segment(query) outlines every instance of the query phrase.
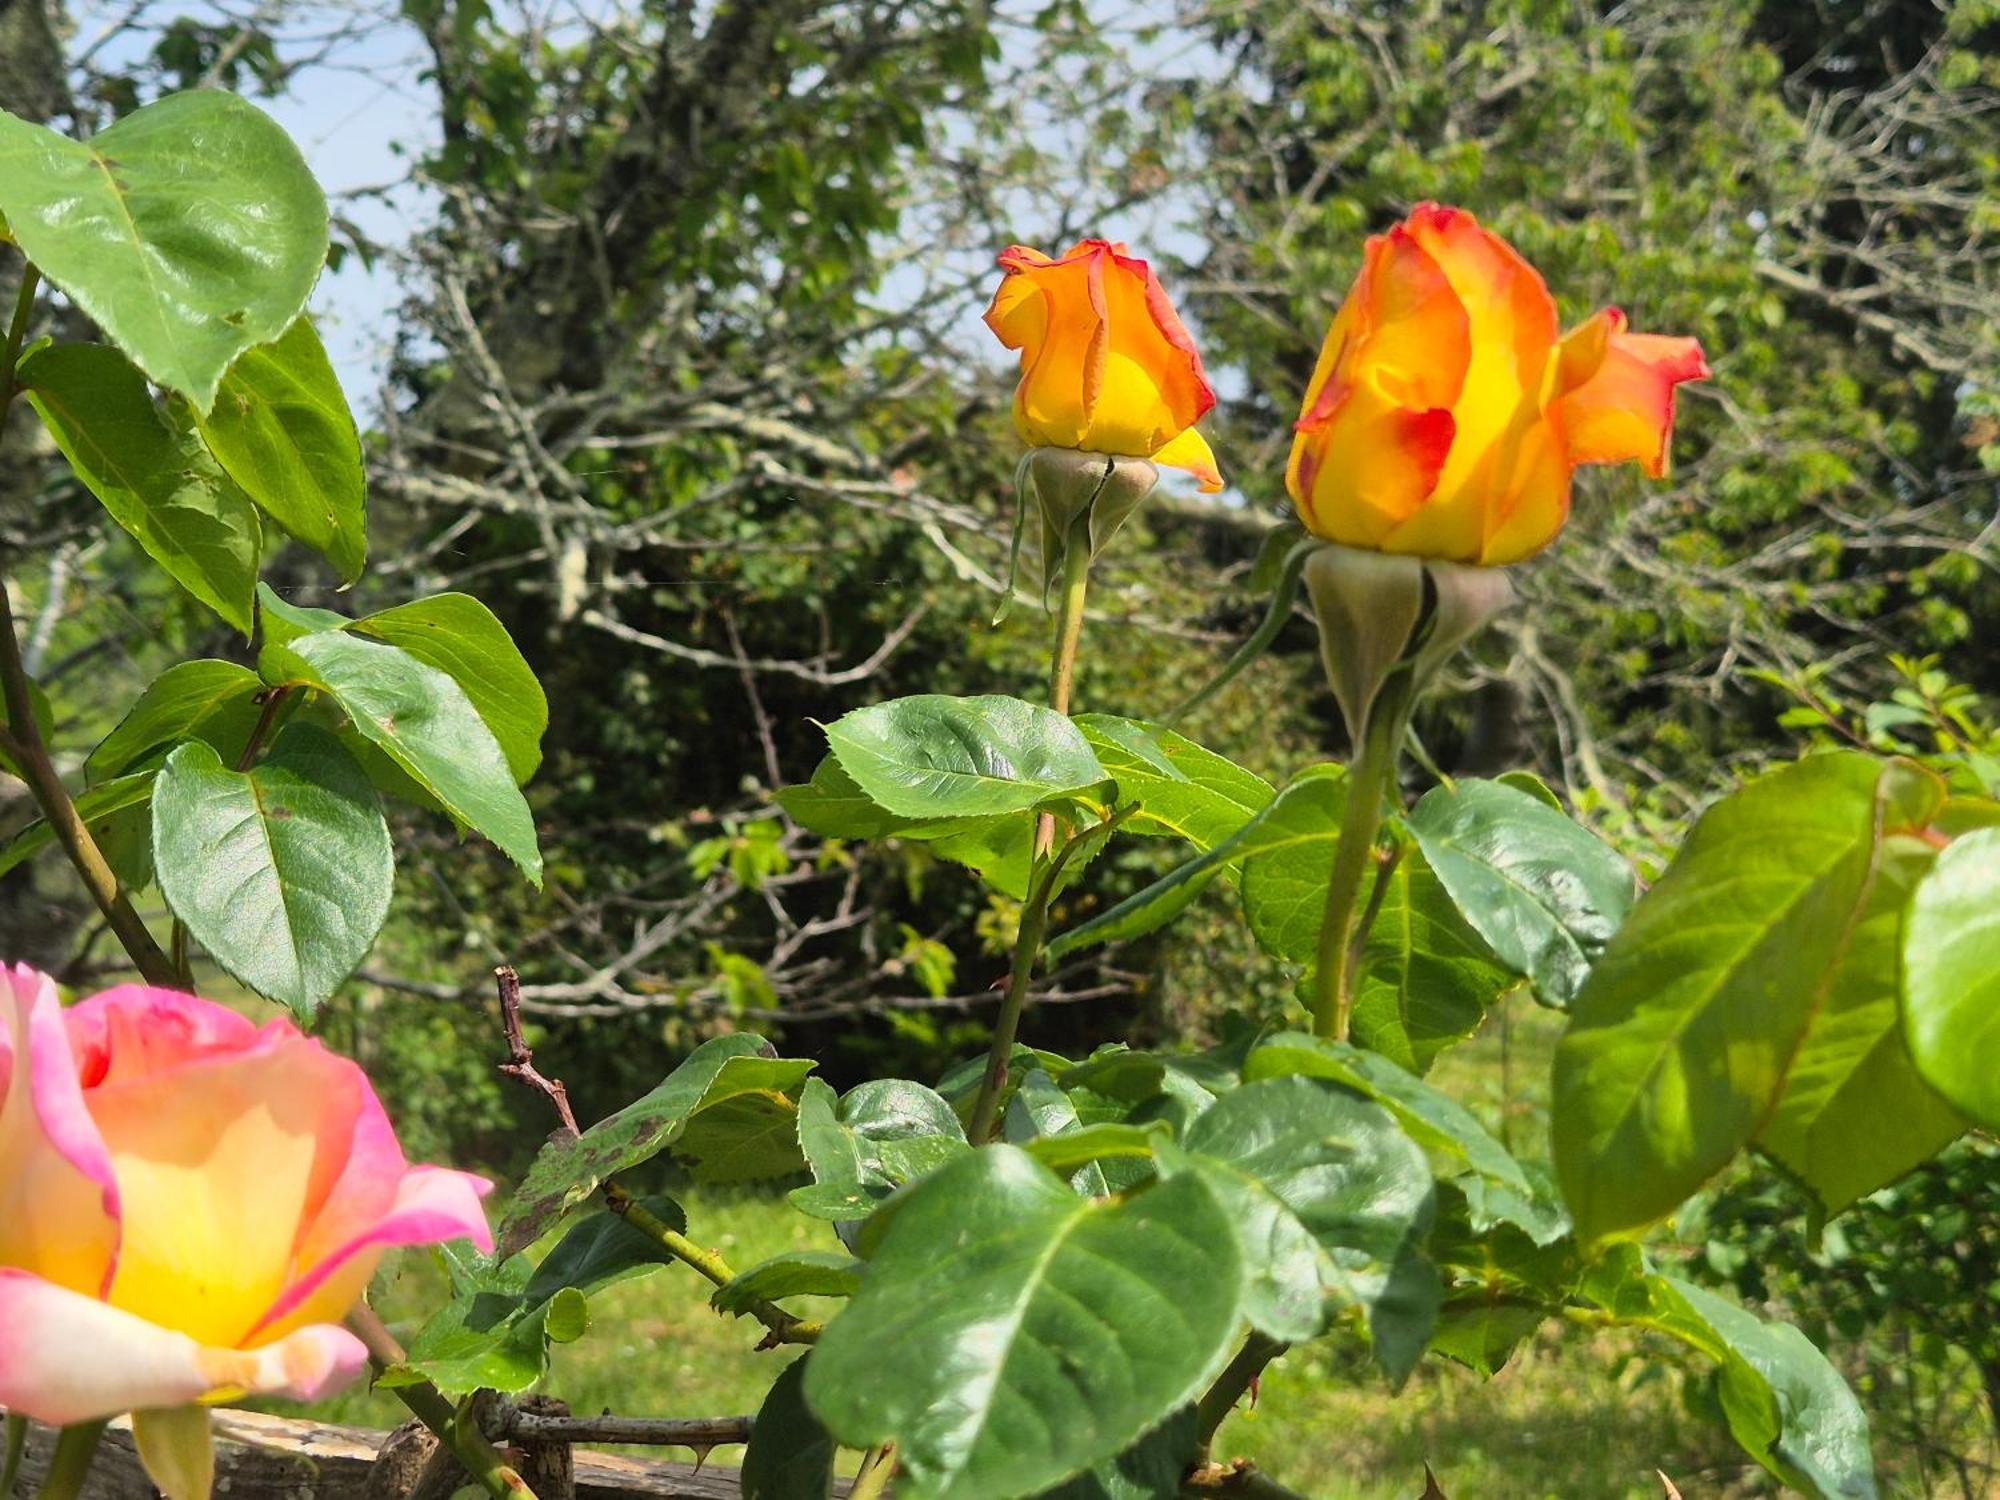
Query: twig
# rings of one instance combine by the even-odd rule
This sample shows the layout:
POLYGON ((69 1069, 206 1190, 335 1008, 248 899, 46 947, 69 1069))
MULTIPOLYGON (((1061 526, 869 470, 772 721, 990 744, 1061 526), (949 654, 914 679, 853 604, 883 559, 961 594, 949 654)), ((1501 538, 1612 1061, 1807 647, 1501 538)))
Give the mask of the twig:
POLYGON ((535 1067, 532 1052, 525 1042, 521 1019, 521 985, 516 969, 503 963, 494 970, 509 1057, 496 1068, 501 1074, 521 1080, 545 1096, 554 1108, 570 1138, 575 1139, 581 1134, 562 1082, 545 1076, 535 1067))
MULTIPOLYGON (((647 1210, 614 1182, 607 1182, 601 1187, 609 1209, 719 1288, 728 1287, 736 1278, 736 1273, 718 1253, 703 1248, 647 1210)), ((765 1299, 753 1299, 745 1309, 769 1330, 758 1348, 773 1348, 786 1343, 811 1343, 817 1341, 825 1326, 820 1322, 801 1319, 765 1299)))
POLYGON ((1246 1392, 1250 1391, 1266 1366, 1286 1349, 1287 1345, 1252 1331, 1236 1355, 1199 1400, 1196 1409, 1196 1423, 1202 1462, 1206 1464, 1215 1434, 1246 1392))

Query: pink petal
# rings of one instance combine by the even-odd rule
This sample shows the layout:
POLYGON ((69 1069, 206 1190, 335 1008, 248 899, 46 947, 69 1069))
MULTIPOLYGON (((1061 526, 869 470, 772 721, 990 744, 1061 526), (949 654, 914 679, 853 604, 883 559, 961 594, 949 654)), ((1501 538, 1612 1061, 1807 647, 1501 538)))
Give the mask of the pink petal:
POLYGON ((0 967, 0 1033, 5 1035, 4 1092, 0 1092, 0 1265, 26 1267, 79 1290, 104 1291, 115 1273, 120 1230, 120 1200, 110 1154, 88 1108, 54 981, 24 966, 0 967))
POLYGON ((491 1253, 495 1245, 480 1200, 493 1189, 491 1183, 477 1176, 444 1168, 421 1166, 408 1169, 396 1185, 394 1200, 388 1212, 324 1254, 279 1296, 250 1334, 257 1337, 303 1323, 342 1315, 361 1294, 383 1250, 468 1238, 483 1253, 491 1253))
POLYGON ((232 1399, 249 1393, 313 1400, 353 1378, 367 1363, 363 1345, 344 1329, 323 1325, 302 1328, 273 1343, 248 1351, 215 1348, 16 1269, 0 1269, 0 1405, 52 1425, 94 1420, 137 1409, 179 1406, 210 1398, 232 1399))

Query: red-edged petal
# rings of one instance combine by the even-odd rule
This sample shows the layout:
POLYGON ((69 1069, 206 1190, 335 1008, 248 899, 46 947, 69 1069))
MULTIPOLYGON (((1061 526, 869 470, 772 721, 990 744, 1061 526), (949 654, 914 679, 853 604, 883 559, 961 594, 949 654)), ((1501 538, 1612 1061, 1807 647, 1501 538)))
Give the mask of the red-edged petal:
POLYGON ((1711 373, 1696 339, 1628 333, 1619 310, 1607 308, 1564 340, 1564 367, 1557 380, 1582 371, 1595 344, 1602 339, 1602 354, 1595 367, 1555 402, 1569 462, 1599 464, 1637 460, 1650 477, 1661 478, 1667 472, 1677 384, 1708 377, 1711 373))

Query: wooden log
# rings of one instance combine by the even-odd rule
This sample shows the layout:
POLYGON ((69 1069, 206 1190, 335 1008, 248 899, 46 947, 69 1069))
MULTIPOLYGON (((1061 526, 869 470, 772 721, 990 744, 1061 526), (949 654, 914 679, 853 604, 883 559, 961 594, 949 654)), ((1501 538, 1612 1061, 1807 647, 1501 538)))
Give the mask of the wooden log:
MULTIPOLYGON (((216 1500, 388 1500, 394 1493, 380 1479, 370 1488, 377 1457, 396 1433, 220 1408, 213 1415, 217 1440, 216 1500)), ((573 1455, 575 1500, 741 1500, 738 1471, 728 1466, 695 1466, 577 1450, 573 1455)), ((138 1460, 128 1420, 120 1419, 105 1433, 81 1500, 157 1500, 157 1493, 138 1460)), ((55 1432, 36 1423, 31 1429, 16 1496, 0 1500, 32 1500, 47 1469, 55 1432)), ((407 1477, 423 1467, 421 1459, 399 1471, 407 1477)), ((835 1495, 845 1495, 846 1483, 836 1484, 835 1495)))

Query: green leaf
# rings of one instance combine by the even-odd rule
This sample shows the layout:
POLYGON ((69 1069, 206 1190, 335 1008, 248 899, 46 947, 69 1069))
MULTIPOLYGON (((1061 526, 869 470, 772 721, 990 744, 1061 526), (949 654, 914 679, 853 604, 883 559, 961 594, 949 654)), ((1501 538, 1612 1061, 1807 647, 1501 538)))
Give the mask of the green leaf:
MULTIPOLYGON (((1213 879, 1240 864, 1245 866, 1259 854, 1281 854, 1307 844, 1325 850, 1328 863, 1332 841, 1337 835, 1339 808, 1344 805, 1344 777, 1340 767, 1328 765, 1307 768, 1229 837, 1098 916, 1053 938, 1046 948, 1047 962, 1054 963, 1074 952, 1097 943, 1128 940, 1163 927, 1189 905, 1213 879)), ((1263 914, 1264 932, 1279 931, 1289 914, 1275 901, 1263 914)))
POLYGON ((344 395, 310 317, 300 314, 276 340, 249 349, 228 366, 209 412, 195 417, 203 440, 227 473, 258 506, 291 536, 327 557, 344 583, 352 583, 360 574, 366 554, 365 475, 360 438, 344 395))
POLYGON ((1045 1492, 1035 1500, 1154 1500, 1179 1493, 1182 1478, 1191 1467, 1198 1444, 1198 1427, 1194 1407, 1185 1407, 1120 1454, 1045 1492))
POLYGON ((265 646, 259 662, 265 678, 274 683, 302 683, 331 696, 359 733, 440 802, 452 816, 489 839, 539 886, 543 867, 533 819, 496 738, 465 693, 450 676, 399 648, 343 631, 329 630, 300 636, 285 644, 265 646))
POLYGON ((1469 1200, 1473 1228, 1482 1232, 1502 1221, 1520 1226, 1538 1246, 1551 1244, 1569 1231, 1568 1217, 1550 1193, 1539 1186, 1517 1160, 1457 1101, 1386 1058, 1346 1044, 1301 1033, 1281 1033, 1264 1040, 1248 1054, 1241 1071, 1244 1082, 1293 1074, 1331 1079, 1379 1103, 1395 1117, 1405 1134, 1433 1155, 1442 1175, 1449 1175, 1469 1200))
POLYGON ((1232 1353, 1243 1290, 1243 1264, 1229 1218, 1204 1181, 1192 1172, 1119 1201, 1087 1201, 1017 1148, 999 1144, 968 1154, 909 1191, 875 1252, 861 1292, 830 1324, 808 1363, 805 1392, 813 1409, 839 1440, 855 1447, 896 1440, 908 1495, 940 1500, 1002 1500, 1045 1488, 1119 1453, 1198 1394, 1232 1353))
MULTIPOLYGON (((451 1297, 410 1340, 402 1368, 433 1383, 449 1396, 462 1396, 484 1388, 512 1395, 539 1381, 547 1366, 546 1302, 530 1304, 523 1297, 533 1269, 519 1257, 496 1262, 448 1245, 437 1252, 448 1273, 451 1297)), ((392 1370, 380 1383, 393 1387, 411 1381, 392 1370)))
POLYGON ((691 1117, 673 1148, 677 1160, 696 1182, 706 1185, 760 1181, 796 1174, 807 1166, 798 1144, 797 1104, 793 1092, 809 1064, 798 1064, 774 1073, 766 1087, 747 1089, 706 1106, 691 1117))
POLYGON ((1987 1128, 2000 1128, 2000 827, 1960 834, 1939 856, 1910 901, 1903 943, 1904 972, 1902 1002, 1905 1035, 1918 1072, 1946 1099, 1987 1128))
POLYGON ((1140 1125, 1104 1120, 1047 1136, 1032 1138, 1022 1144, 1027 1153, 1052 1170, 1071 1176, 1082 1167, 1109 1159, 1131 1159, 1151 1163, 1157 1143, 1172 1136, 1165 1124, 1140 1125))
MULTIPOLYGON (((152 882, 149 808, 157 771, 150 770, 102 782, 72 799, 77 812, 91 832, 122 885, 136 890, 152 882)), ((55 842, 54 833, 45 820, 35 820, 0 847, 0 876, 8 872, 55 842)))
POLYGON ((1704 814, 1659 884, 1637 905, 1573 1004, 1571 1026, 1558 1047, 1554 1079, 1554 1148, 1565 1195, 1584 1242, 1640 1227, 1674 1208, 1751 1141, 1774 1108, 1862 920, 1888 835, 1922 828, 1943 797, 1941 782, 1913 764, 1847 752, 1816 756, 1757 779, 1704 814))
POLYGON ((893 1192, 969 1150, 957 1114, 942 1096, 918 1083, 901 1079, 871 1080, 838 1099, 829 1085, 815 1079, 806 1082, 798 1103, 798 1142, 815 1179, 812 1186, 795 1190, 789 1199, 800 1211, 844 1226, 862 1219, 893 1192))
POLYGON ((1636 885, 1631 867, 1615 851, 1533 793, 1497 782, 1463 780, 1428 792, 1410 813, 1406 823, 1429 864, 1468 922, 1512 971, 1529 979, 1544 1003, 1566 1007, 1632 905, 1636 885))
POLYGON ((232 763, 240 755, 261 712, 257 699, 266 687, 255 673, 234 663, 218 660, 198 660, 174 664, 154 680, 83 764, 87 783, 96 784, 124 772, 155 749, 189 738, 200 738, 214 746, 222 759, 232 763))
POLYGON ((1929 1159, 1963 1131, 1966 1123, 1919 1075, 1906 1048, 1899 1008, 1905 906, 1936 854, 1923 840, 1905 837, 1886 841, 1862 914, 1827 983, 1817 1015, 1788 1072, 1777 1106, 1756 1135, 1756 1144, 1786 1166, 1818 1199, 1829 1216, 1929 1159), (1896 1121, 1895 1129, 1881 1128, 1884 1118, 1896 1121))
POLYGON ((292 725, 280 735, 269 756, 245 774, 226 767, 211 745, 196 739, 174 749, 161 769, 152 800, 154 856, 162 895, 195 939, 233 976, 307 1020, 364 958, 387 914, 393 888, 393 855, 387 825, 376 795, 358 766, 330 735, 306 725, 292 725))
POLYGON ((1103 1168, 1094 1157, 1080 1158, 1073 1168, 1065 1168, 1033 1150, 1035 1143, 1065 1137, 1085 1130, 1075 1103, 1043 1069, 1036 1067, 1021 1077, 1007 1106, 1003 1120, 1003 1137, 1010 1143, 1028 1149, 1052 1169, 1063 1171, 1076 1191, 1088 1197, 1108 1197, 1112 1190, 1103 1168))
POLYGON ((707 1040, 647 1095, 587 1129, 578 1138, 553 1140, 541 1149, 515 1193, 498 1232, 499 1254, 509 1256, 530 1244, 566 1212, 586 1199, 605 1178, 639 1165, 675 1145, 695 1116, 746 1093, 794 1094, 814 1064, 806 1061, 776 1059, 766 1041, 746 1033, 736 1033, 707 1040))
POLYGON ((118 523, 184 589, 247 637, 252 632, 252 599, 261 552, 261 530, 254 507, 207 452, 180 408, 162 412, 154 403, 141 373, 118 351, 102 344, 68 344, 43 348, 21 362, 19 377, 26 395, 78 477, 118 523))
POLYGON ((790 1251, 771 1257, 737 1274, 728 1284, 715 1290, 710 1301, 720 1313, 745 1314, 756 1301, 774 1301, 794 1295, 845 1297, 853 1295, 860 1286, 865 1263, 844 1253, 828 1251, 790 1251))
POLYGON ((1232 834, 1273 799, 1273 789, 1259 777, 1173 731, 1152 723, 1089 713, 1074 720, 1109 776, 1117 783, 1119 805, 1136 803, 1141 810, 1121 825, 1127 833, 1181 837, 1199 849, 1210 849, 1232 834))
POLYGON ((836 1444, 807 1405, 803 1387, 810 1354, 786 1367, 771 1387, 759 1409, 741 1467, 740 1484, 743 1500, 827 1500, 832 1491, 836 1444))
POLYGON ((330 610, 290 604, 279 596, 268 584, 260 581, 256 589, 258 620, 262 635, 261 646, 266 649, 291 642, 300 636, 322 631, 343 629, 354 623, 351 617, 330 610))
POLYGON ((1405 1377, 1425 1348, 1440 1297, 1437 1277, 1420 1252, 1436 1208, 1432 1175, 1423 1153, 1382 1107, 1326 1080, 1292 1075, 1251 1082, 1227 1093, 1193 1122, 1183 1143, 1197 1170, 1206 1173, 1237 1226, 1250 1279, 1246 1314, 1259 1330, 1286 1343, 1310 1339, 1325 1327, 1329 1301, 1365 1309, 1378 1359, 1394 1381, 1405 1377))
MULTIPOLYGON (((1444 1048, 1472 1036, 1497 998, 1514 982, 1466 920, 1417 848, 1409 848, 1389 873, 1384 897, 1367 937, 1358 973, 1352 1017, 1353 1035, 1363 1047, 1385 1055, 1412 1073, 1424 1073, 1444 1048)), ((1321 871, 1317 892, 1323 903, 1328 871, 1321 871)))
POLYGON ((463 593, 444 592, 357 619, 348 627, 351 631, 394 646, 452 678, 464 692, 501 747, 516 783, 525 783, 541 763, 541 740, 549 725, 548 703, 538 680, 503 625, 483 603, 463 593))
POLYGON ((844 771, 879 807, 899 816, 921 818, 974 816, 1027 811, 1044 803, 1081 794, 1105 781, 1106 774, 1077 727, 1064 714, 1001 695, 962 698, 920 694, 856 710, 826 728, 829 745, 844 771))
POLYGON ((1809 1340, 1788 1325, 1764 1322, 1746 1311, 1685 1281, 1648 1272, 1635 1248, 1626 1247, 1591 1270, 1581 1290, 1620 1323, 1664 1333, 1716 1363, 1718 1401, 1733 1436, 1747 1453, 1786 1484, 1820 1500, 1874 1500, 1877 1494, 1864 1411, 1841 1377, 1809 1340))
POLYGON ((269 117, 234 93, 200 89, 160 98, 80 143, 0 110, 0 206, 23 253, 155 381, 208 409, 225 372, 242 352, 276 338, 296 318, 325 260, 329 233, 326 202, 295 144, 269 117))
MULTIPOLYGON (((653 1237, 636 1228, 622 1215, 604 1209, 575 1223, 540 1262, 522 1291, 530 1305, 547 1301, 566 1288, 590 1294, 673 1261, 673 1257, 653 1237)), ((662 1194, 638 1199, 640 1207, 678 1231, 686 1231, 686 1215, 677 1201, 662 1194)))

